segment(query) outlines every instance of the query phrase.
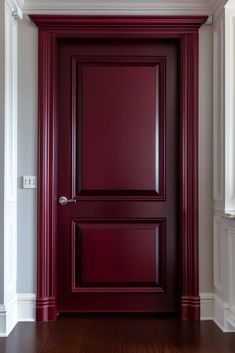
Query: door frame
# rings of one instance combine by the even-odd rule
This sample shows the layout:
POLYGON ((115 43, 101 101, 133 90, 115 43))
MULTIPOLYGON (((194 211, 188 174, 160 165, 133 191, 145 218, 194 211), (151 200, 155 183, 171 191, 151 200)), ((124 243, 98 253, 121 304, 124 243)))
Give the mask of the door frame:
POLYGON ((198 233, 198 29, 206 20, 207 16, 147 16, 75 16, 53 15, 30 15, 31 20, 39 27, 39 48, 38 145, 37 243, 37 286, 36 309, 36 321, 54 320, 57 314, 57 285, 56 216, 57 201, 56 186, 56 152, 57 138, 56 134, 57 126, 56 67, 57 45, 57 39, 62 37, 105 38, 166 38, 178 40, 180 48, 180 131, 180 236, 179 244, 180 262, 180 313, 183 320, 200 320, 199 271, 198 248, 199 244, 198 233))

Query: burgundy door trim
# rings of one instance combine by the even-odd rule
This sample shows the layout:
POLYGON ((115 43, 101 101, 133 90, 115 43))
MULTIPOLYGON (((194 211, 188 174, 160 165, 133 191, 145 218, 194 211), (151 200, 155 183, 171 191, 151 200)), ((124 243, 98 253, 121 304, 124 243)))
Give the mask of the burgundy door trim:
POLYGON ((181 186, 180 219, 180 257, 181 261, 180 276, 180 296, 181 318, 185 319, 200 320, 199 274, 198 253, 198 29, 206 20, 205 16, 178 17, 132 17, 78 16, 32 15, 31 19, 39 28, 39 108, 38 127, 39 131, 38 144, 38 187, 37 248, 37 284, 36 317, 37 321, 43 321, 55 319, 57 313, 56 300, 56 273, 57 269, 56 258, 56 205, 57 201, 56 188, 56 93, 56 49, 57 39, 63 37, 90 37, 97 38, 101 37, 140 38, 178 38, 181 51, 181 70, 180 75, 181 89, 180 112, 180 182, 181 186))

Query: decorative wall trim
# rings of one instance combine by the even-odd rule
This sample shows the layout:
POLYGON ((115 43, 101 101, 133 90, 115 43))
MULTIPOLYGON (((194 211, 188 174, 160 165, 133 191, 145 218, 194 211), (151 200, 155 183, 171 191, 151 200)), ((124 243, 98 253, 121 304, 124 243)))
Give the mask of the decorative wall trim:
POLYGON ((201 305, 201 321, 206 320, 214 320, 214 293, 210 292, 202 292, 200 293, 201 305))
POLYGON ((54 85, 56 81, 54 70, 56 59, 56 38, 64 34, 81 37, 100 37, 151 38, 159 38, 159 36, 167 38, 179 38, 181 47, 181 98, 180 102, 181 112, 180 116, 181 136, 181 194, 181 231, 180 256, 182 260, 180 273, 182 286, 181 291, 181 311, 182 319, 200 320, 200 306, 198 270, 198 28, 206 21, 206 17, 94 17, 62 16, 43 16, 35 15, 30 17, 39 28, 39 149, 38 164, 39 176, 38 199, 38 264, 37 285, 36 320, 47 320, 56 318, 56 278, 57 268, 55 232, 56 218, 56 201, 57 197, 55 188, 55 154, 56 148, 55 141, 56 111, 54 85))
POLYGON ((18 322, 22 322, 35 321, 36 317, 35 309, 36 305, 36 295, 33 293, 19 293, 17 296, 18 317, 18 322))

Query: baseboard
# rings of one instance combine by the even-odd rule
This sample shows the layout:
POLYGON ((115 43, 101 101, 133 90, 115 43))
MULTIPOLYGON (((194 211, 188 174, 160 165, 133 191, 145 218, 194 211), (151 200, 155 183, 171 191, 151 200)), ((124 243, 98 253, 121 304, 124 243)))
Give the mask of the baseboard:
POLYGON ((200 293, 201 305, 201 315, 200 317, 201 321, 206 320, 214 320, 214 293, 212 292, 202 292, 200 293))
POLYGON ((227 317, 227 322, 230 326, 231 327, 232 327, 234 333, 235 331, 235 310, 233 307, 233 310, 230 310, 227 317))
POLYGON ((181 299, 181 316, 182 320, 185 320, 196 321, 200 320, 200 297, 198 296, 182 296, 181 299))
POLYGON ((35 294, 26 294, 22 293, 15 296, 10 302, 5 305, 0 305, 0 337, 7 337, 11 332, 14 328, 17 322, 24 321, 24 322, 31 321, 35 321, 35 300, 36 302, 35 294))
POLYGON ((233 312, 227 303, 222 300, 219 296, 213 293, 205 293, 205 292, 200 294, 201 302, 201 320, 213 320, 218 327, 224 332, 235 332, 235 312, 233 312))
POLYGON ((36 320, 39 321, 46 321, 55 320, 57 315, 55 301, 55 297, 41 297, 36 299, 36 320))
MULTIPOLYGON (((7 304, 5 305, 0 305, 0 337, 7 337, 18 322, 26 322, 35 321, 36 315, 36 298, 35 294, 31 293, 20 293, 7 304)), ((227 303, 226 303, 219 297, 213 293, 207 292, 200 293, 201 307, 201 320, 213 320, 217 325, 223 332, 235 332, 235 312, 231 311, 227 303)))
POLYGON ((235 332, 235 315, 230 309, 228 304, 222 300, 219 296, 215 295, 215 310, 214 321, 220 328, 223 332, 235 332))
POLYGON ((17 296, 18 316, 18 322, 26 322, 35 321, 36 313, 35 306, 36 308, 36 295, 32 293, 19 293, 17 296))
POLYGON ((17 323, 17 298, 16 295, 13 299, 6 304, 4 305, 0 305, 0 337, 4 337, 8 336, 13 329, 17 323))

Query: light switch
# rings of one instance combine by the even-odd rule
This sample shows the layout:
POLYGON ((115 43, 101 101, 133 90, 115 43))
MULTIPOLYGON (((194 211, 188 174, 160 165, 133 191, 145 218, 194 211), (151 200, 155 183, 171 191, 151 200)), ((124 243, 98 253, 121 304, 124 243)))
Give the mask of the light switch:
POLYGON ((36 176, 23 176, 23 188, 36 188, 36 176))

